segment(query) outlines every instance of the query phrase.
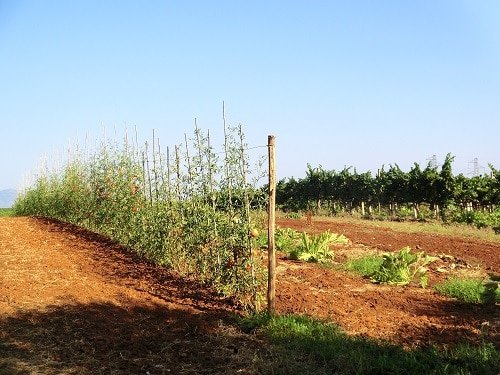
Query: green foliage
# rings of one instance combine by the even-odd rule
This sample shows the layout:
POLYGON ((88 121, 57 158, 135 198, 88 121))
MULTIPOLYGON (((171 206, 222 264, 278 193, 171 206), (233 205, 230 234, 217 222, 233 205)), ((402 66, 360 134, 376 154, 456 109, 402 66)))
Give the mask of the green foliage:
MULTIPOLYGON (((353 167, 347 167, 340 171, 326 170, 321 166, 314 168, 308 164, 305 179, 282 179, 277 185, 277 203, 284 210, 298 211, 311 209, 320 210, 336 215, 341 214, 358 214, 362 203, 366 210, 360 214, 367 218, 387 218, 401 220, 414 220, 441 219, 445 221, 468 220, 454 214, 450 215, 449 210, 458 210, 462 213, 466 213, 473 208, 473 212, 491 211, 500 204, 500 172, 490 165, 491 173, 483 176, 466 177, 462 174, 454 176, 452 172, 453 155, 447 154, 440 170, 433 160, 424 169, 417 163, 407 172, 402 171, 397 164, 391 165, 387 168, 383 166, 379 169, 376 176, 372 176, 370 172, 358 173, 353 167)), ((500 229, 499 219, 494 220, 490 218, 483 220, 478 216, 471 221, 481 227, 488 226, 500 229)))
MULTIPOLYGON (((298 260, 309 262, 325 262, 333 260, 334 254, 330 247, 333 243, 341 244, 345 244, 349 241, 345 236, 332 233, 328 231, 317 235, 309 235, 305 232, 299 232, 290 228, 283 228, 277 227, 275 235, 275 243, 276 249, 285 253, 289 259, 298 260)), ((265 247, 267 246, 267 235, 263 234, 256 239, 256 243, 265 247)))
POLYGON ((309 235, 303 231, 299 236, 299 242, 295 246, 286 248, 288 249, 287 254, 290 259, 299 260, 309 262, 327 262, 333 260, 334 254, 330 247, 333 243, 343 244, 347 243, 348 239, 342 235, 335 234, 328 231, 315 235, 309 235))
POLYGON ((493 304, 496 302, 500 302, 500 291, 498 288, 498 281, 490 280, 484 280, 476 278, 452 278, 435 286, 435 290, 442 294, 465 302, 479 304, 493 304))
MULTIPOLYGON (((309 262, 327 262, 333 260, 334 254, 330 247, 333 243, 341 244, 345 244, 349 241, 345 236, 332 233, 328 231, 317 235, 309 235, 304 232, 299 232, 290 228, 283 228, 277 227, 275 234, 275 243, 276 249, 285 253, 289 259, 298 260, 309 262)), ((255 240, 256 246, 260 248, 267 247, 268 238, 266 233, 261 233, 255 240)))
POLYGON ((482 211, 474 211, 472 210, 468 211, 456 210, 453 217, 452 216, 452 220, 456 222, 472 225, 479 229, 489 227, 493 228, 495 230, 500 227, 500 208, 497 208, 494 212, 482 211))
POLYGON ((9 208, 0 208, 0 217, 13 216, 14 212, 13 209, 9 208))
POLYGON ((345 266, 346 270, 352 271, 362 276, 368 277, 374 274, 378 270, 379 270, 383 262, 383 257, 378 255, 369 255, 363 257, 352 259, 347 262, 345 266))
POLYGON ((223 294, 237 297, 242 305, 257 308, 265 277, 261 261, 255 258, 249 231, 260 224, 252 212, 261 208, 263 190, 255 188, 260 172, 250 174, 249 159, 243 150, 247 148, 241 127, 225 129, 224 150, 223 158, 213 151, 210 138, 197 128, 191 139, 186 138, 186 143, 160 153, 157 139, 141 148, 130 145, 126 139, 123 145, 105 144, 90 156, 72 155, 65 168, 50 172, 46 167, 33 185, 20 196, 14 207, 16 214, 52 217, 79 225, 108 236, 133 249, 143 256, 212 285, 223 294))
POLYGON ((422 252, 418 253, 412 253, 410 247, 405 247, 395 254, 388 253, 383 255, 382 262, 379 268, 370 276, 372 281, 378 283, 385 283, 399 285, 406 285, 413 281, 417 277, 419 278, 421 286, 424 287, 427 285, 427 281, 426 274, 427 270, 426 266, 437 259, 426 255, 422 252))
POLYGON ((302 215, 298 212, 287 212, 285 215, 286 218, 293 219, 301 219, 302 217, 302 215))
MULTIPOLYGON (((296 247, 298 243, 298 239, 300 238, 300 233, 290 228, 283 228, 277 227, 275 233, 275 245, 277 250, 287 253, 296 247)), ((267 248, 268 244, 268 237, 267 233, 262 232, 255 240, 255 245, 259 248, 267 248)))
POLYGON ((312 262, 331 260, 334 256, 332 251, 330 249, 330 245, 335 240, 334 236, 328 231, 317 235, 308 235, 307 233, 303 232, 300 237, 301 242, 295 250, 295 253, 291 253, 291 257, 300 260, 312 262))
POLYGON ((285 252, 289 252, 293 250, 293 249, 297 247, 297 243, 300 237, 300 233, 290 228, 281 228, 277 227, 275 234, 275 243, 277 250, 285 252))
POLYGON ((278 316, 270 316, 266 314, 258 314, 240 319, 241 328, 248 332, 262 332, 274 345, 278 352, 272 361, 267 361, 262 364, 262 373, 283 374, 394 374, 475 374, 496 375, 500 364, 500 355, 494 345, 485 343, 478 346, 463 344, 440 348, 429 347, 406 350, 400 347, 379 341, 358 337, 349 336, 341 331, 337 325, 329 322, 315 320, 308 317, 292 315, 278 316))

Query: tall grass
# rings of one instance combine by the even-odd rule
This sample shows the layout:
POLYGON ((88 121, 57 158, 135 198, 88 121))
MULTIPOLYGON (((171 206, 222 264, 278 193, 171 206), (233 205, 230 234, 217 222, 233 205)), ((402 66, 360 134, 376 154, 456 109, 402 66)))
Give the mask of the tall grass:
POLYGON ((249 157, 242 128, 224 125, 224 152, 219 153, 214 150, 209 132, 204 133, 196 127, 191 137, 186 136, 182 144, 162 150, 158 139, 139 147, 138 141, 130 142, 126 136, 122 144, 103 142, 99 148, 86 158, 76 151, 62 169, 42 173, 33 185, 20 195, 14 207, 16 214, 43 216, 70 222, 108 236, 133 249, 147 258, 212 285, 224 295, 233 296, 245 307, 258 308, 264 275, 260 260, 255 258, 249 233, 250 229, 259 225, 258 214, 265 200, 261 190, 256 187, 261 173, 249 173, 249 157))

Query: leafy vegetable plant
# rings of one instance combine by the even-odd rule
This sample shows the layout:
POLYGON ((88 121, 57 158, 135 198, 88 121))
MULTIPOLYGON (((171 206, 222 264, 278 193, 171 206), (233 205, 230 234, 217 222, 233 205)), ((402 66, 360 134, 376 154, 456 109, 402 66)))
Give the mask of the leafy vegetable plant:
POLYGON ((395 254, 384 254, 382 262, 380 266, 371 276, 371 281, 378 283, 385 283, 399 285, 406 285, 413 281, 417 276, 422 287, 427 287, 427 265, 436 260, 437 258, 429 256, 422 252, 418 253, 412 253, 410 247, 407 246, 395 254))
POLYGON ((303 231, 300 236, 300 244, 289 253, 289 257, 292 259, 301 260, 309 262, 321 262, 333 260, 334 254, 329 247, 334 243, 346 243, 349 241, 345 236, 336 234, 327 231, 317 235, 309 235, 303 231))

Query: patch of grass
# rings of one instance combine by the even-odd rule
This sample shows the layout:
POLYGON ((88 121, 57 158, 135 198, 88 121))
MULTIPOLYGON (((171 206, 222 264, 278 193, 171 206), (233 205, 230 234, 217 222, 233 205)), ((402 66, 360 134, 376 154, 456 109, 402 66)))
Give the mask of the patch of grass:
POLYGON ((302 218, 302 214, 298 212, 288 212, 287 214, 286 212, 284 216, 287 218, 294 219, 300 219, 302 218))
POLYGON ((383 260, 382 256, 373 254, 375 255, 370 255, 357 258, 349 260, 345 265, 345 269, 356 273, 362 276, 368 277, 375 273, 379 269, 382 264, 383 260))
POLYGON ((12 208, 0 208, 0 217, 14 216, 14 212, 12 208))
POLYGON ((468 303, 485 304, 500 302, 500 291, 498 288, 498 281, 491 280, 485 283, 482 279, 474 278, 452 278, 434 287, 436 291, 442 294, 468 303))
POLYGON ((270 352, 266 358, 261 358, 261 373, 284 374, 432 374, 486 374, 497 375, 497 371, 500 366, 500 354, 494 345, 485 343, 480 346, 473 346, 466 344, 458 344, 452 347, 431 347, 406 350, 396 345, 370 339, 349 336, 343 332, 333 323, 315 320, 307 317, 290 315, 282 316, 270 316, 266 314, 259 314, 241 319, 240 326, 247 331, 262 332, 274 346, 274 350, 270 352))

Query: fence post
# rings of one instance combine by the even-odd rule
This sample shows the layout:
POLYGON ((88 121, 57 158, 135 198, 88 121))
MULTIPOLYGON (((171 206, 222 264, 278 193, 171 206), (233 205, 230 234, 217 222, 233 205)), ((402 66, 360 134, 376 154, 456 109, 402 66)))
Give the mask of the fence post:
POLYGON ((275 272, 276 263, 275 252, 275 214, 276 192, 276 182, 275 159, 275 136, 269 134, 268 139, 268 148, 269 170, 269 184, 268 223, 268 279, 267 302, 267 309, 269 314, 274 314, 275 310, 275 281, 276 277, 275 272))

